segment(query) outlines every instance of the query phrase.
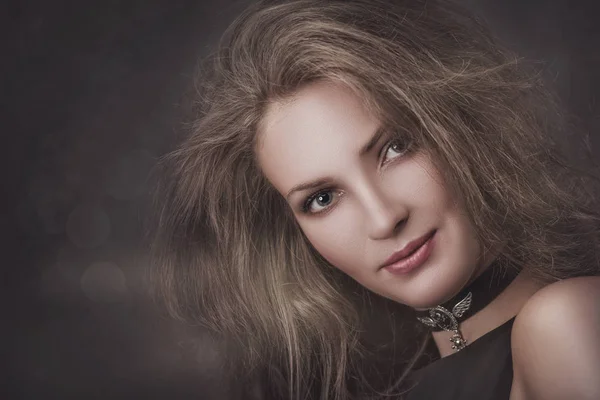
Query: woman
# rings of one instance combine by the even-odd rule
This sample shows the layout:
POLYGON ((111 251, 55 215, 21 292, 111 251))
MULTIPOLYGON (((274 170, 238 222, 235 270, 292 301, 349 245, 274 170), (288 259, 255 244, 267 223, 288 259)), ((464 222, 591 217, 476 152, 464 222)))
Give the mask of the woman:
POLYGON ((158 228, 154 240, 157 288, 174 316, 198 320, 241 346, 245 356, 239 366, 264 370, 271 396, 299 399, 309 395, 323 399, 371 398, 446 399, 600 399, 600 301, 599 216, 591 180, 567 165, 557 148, 566 128, 541 82, 508 52, 499 48, 483 28, 460 7, 442 1, 322 0, 256 2, 232 24, 201 80, 200 111, 187 139, 163 160, 164 174, 158 198, 158 228), (381 328, 374 329, 374 315, 389 317, 388 328, 403 326, 389 347, 377 348, 381 328), (429 363, 421 357, 431 336, 440 359, 429 363), (368 374, 381 355, 393 355, 393 364, 368 374))

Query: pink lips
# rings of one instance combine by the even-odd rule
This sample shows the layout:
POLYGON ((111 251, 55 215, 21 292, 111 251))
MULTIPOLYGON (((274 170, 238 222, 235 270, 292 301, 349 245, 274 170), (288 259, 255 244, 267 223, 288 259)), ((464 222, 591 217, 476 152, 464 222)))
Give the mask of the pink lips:
POLYGON ((408 243, 402 250, 395 253, 387 259, 381 267, 394 274, 405 274, 423 264, 428 258, 432 250, 434 242, 434 238, 436 231, 432 231, 423 236, 408 243))

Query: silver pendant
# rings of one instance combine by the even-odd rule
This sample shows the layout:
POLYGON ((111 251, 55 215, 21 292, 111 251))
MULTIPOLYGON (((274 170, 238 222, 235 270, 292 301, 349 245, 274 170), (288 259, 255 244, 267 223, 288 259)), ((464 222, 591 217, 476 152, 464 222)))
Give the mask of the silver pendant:
POLYGON ((452 344, 451 348, 457 351, 459 351, 465 347, 466 347, 467 343, 467 342, 463 337, 460 331, 456 330, 454 335, 449 339, 452 344))
POLYGON ((454 332, 454 335, 449 339, 452 344, 452 349, 459 351, 465 347, 466 347, 467 343, 459 329, 459 323, 457 319, 461 317, 470 307, 472 299, 472 294, 470 291, 466 296, 453 307, 451 311, 441 306, 439 306, 429 309, 429 317, 417 317, 418 320, 426 325, 435 328, 440 328, 446 331, 454 332))

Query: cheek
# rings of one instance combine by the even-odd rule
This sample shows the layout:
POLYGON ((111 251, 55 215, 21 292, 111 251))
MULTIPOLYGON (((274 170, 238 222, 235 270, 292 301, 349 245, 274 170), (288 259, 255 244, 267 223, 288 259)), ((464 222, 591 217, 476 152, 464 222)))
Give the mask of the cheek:
POLYGON ((363 259, 362 254, 362 245, 357 235, 358 230, 349 226, 342 227, 337 224, 316 224, 309 227, 304 227, 303 229, 306 236, 313 246, 330 264, 346 273, 352 275, 355 270, 359 267, 363 259), (335 229, 331 229, 330 226, 335 226, 335 229))

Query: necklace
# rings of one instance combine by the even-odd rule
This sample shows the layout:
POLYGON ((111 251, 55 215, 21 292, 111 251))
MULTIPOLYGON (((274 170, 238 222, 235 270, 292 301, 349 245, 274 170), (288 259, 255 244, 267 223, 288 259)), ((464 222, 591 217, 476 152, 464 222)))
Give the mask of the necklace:
POLYGON ((514 279, 518 272, 510 270, 511 271, 495 268, 493 265, 488 267, 485 271, 467 285, 457 294, 446 302, 435 307, 424 310, 417 310, 417 319, 422 323, 432 328, 432 331, 450 331, 454 333, 450 340, 453 350, 459 351, 465 347, 467 343, 460 330, 460 321, 463 321, 476 313, 485 307, 505 289, 514 279))

